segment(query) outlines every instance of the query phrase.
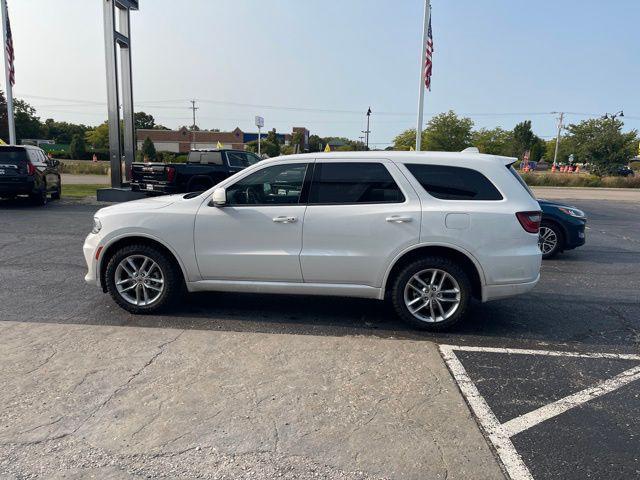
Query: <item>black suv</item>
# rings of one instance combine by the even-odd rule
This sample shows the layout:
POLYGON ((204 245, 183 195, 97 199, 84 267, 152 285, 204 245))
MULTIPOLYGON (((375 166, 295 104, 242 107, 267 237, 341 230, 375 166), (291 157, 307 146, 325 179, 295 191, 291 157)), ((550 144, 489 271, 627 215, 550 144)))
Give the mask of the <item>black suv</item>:
POLYGON ((59 199, 61 195, 61 184, 58 160, 48 159, 43 150, 34 146, 26 145, 22 146, 0 146, 0 198, 14 198, 20 195, 28 195, 33 202, 39 205, 45 205, 50 194, 52 199, 59 199))
POLYGON ((186 163, 133 163, 131 186, 133 191, 141 191, 149 195, 167 194, 200 191, 206 190, 230 176, 261 160, 258 156, 252 153, 239 150, 215 149, 217 150, 190 150, 186 163))

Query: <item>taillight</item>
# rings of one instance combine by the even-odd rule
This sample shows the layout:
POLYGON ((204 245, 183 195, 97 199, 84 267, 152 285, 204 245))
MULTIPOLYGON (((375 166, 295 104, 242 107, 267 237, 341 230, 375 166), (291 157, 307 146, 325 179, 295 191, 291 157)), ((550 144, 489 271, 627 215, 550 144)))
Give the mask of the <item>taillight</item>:
POLYGON ((527 212, 517 212, 516 215, 520 223, 526 232, 534 234, 538 234, 541 220, 542 216, 540 211, 529 211, 527 212))
POLYGON ((27 165, 27 171, 28 175, 35 175, 36 171, 35 166, 30 162, 28 162, 27 165))
POLYGON ((166 167, 167 177, 167 181, 169 182, 173 182, 175 179, 176 170, 175 167, 166 167))

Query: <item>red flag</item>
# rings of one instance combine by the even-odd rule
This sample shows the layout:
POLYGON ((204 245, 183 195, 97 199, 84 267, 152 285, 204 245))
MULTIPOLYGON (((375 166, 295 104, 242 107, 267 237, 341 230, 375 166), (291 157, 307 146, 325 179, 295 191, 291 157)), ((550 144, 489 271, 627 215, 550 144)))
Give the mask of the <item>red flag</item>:
POLYGON ((5 3, 6 9, 6 28, 5 47, 7 54, 7 58, 9 74, 9 80, 12 86, 15 84, 14 52, 12 36, 8 11, 8 7, 5 3))
POLYGON ((431 16, 429 16, 429 22, 427 39, 426 48, 425 65, 424 72, 424 78, 426 89, 431 90, 432 61, 433 50, 433 42, 431 22, 431 16))

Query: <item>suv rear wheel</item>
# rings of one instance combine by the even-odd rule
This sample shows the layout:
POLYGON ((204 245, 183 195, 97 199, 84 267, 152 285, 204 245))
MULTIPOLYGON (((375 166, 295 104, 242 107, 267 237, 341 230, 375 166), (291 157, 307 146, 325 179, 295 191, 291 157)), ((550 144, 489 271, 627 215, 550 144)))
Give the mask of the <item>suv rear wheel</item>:
POLYGON ((110 294, 119 306, 128 311, 136 314, 157 312, 171 305, 178 297, 182 291, 182 277, 178 267, 160 250, 150 245, 130 245, 120 249, 110 258, 106 270, 106 286, 110 294))
POLYGON ((468 306, 471 294, 471 285, 467 274, 458 264, 446 258, 433 256, 416 260, 405 267, 396 278, 392 287, 391 297, 394 308, 399 317, 414 327, 422 330, 437 331, 442 331, 451 327, 463 318, 468 306))
POLYGON ((29 195, 30 200, 36 205, 43 206, 47 204, 48 197, 47 196, 47 189, 46 184, 44 184, 41 190, 38 191, 29 195))

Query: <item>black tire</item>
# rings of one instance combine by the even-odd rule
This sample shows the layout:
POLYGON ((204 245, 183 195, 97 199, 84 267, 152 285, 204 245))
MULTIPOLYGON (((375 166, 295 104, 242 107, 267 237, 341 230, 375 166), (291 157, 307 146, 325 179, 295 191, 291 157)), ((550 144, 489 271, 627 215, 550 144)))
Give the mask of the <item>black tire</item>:
POLYGON ((114 253, 109 260, 106 268, 105 277, 107 289, 114 301, 122 308, 134 314, 146 314, 157 313, 172 306, 184 291, 184 280, 180 269, 173 260, 166 255, 163 251, 153 246, 141 244, 136 244, 123 247, 114 253), (162 292, 158 298, 148 305, 135 305, 129 302, 121 295, 116 286, 115 277, 117 268, 121 261, 132 255, 143 255, 156 262, 161 271, 164 280, 162 292))
POLYGON ((41 206, 45 206, 48 200, 47 189, 46 184, 44 184, 41 190, 38 191, 29 195, 30 200, 34 205, 41 206))
POLYGON ((460 265, 446 257, 430 256, 412 262, 403 268, 393 281, 391 293, 391 302, 398 316, 404 321, 417 329, 437 332, 449 329, 462 320, 465 316, 469 303, 472 290, 468 275, 460 265), (439 269, 454 278, 460 288, 458 308, 449 317, 439 321, 429 322, 421 319, 410 312, 405 302, 405 287, 415 274, 430 269, 439 269))
POLYGON ((51 198, 53 200, 60 200, 61 196, 61 185, 59 184, 55 192, 52 193, 51 198))
POLYGON ((562 230, 557 224, 542 220, 540 227, 540 235, 542 236, 545 232, 550 231, 555 235, 555 244, 552 249, 546 252, 543 249, 542 240, 539 241, 539 245, 543 254, 542 258, 546 260, 554 257, 560 252, 564 249, 565 238, 564 234, 562 230))

